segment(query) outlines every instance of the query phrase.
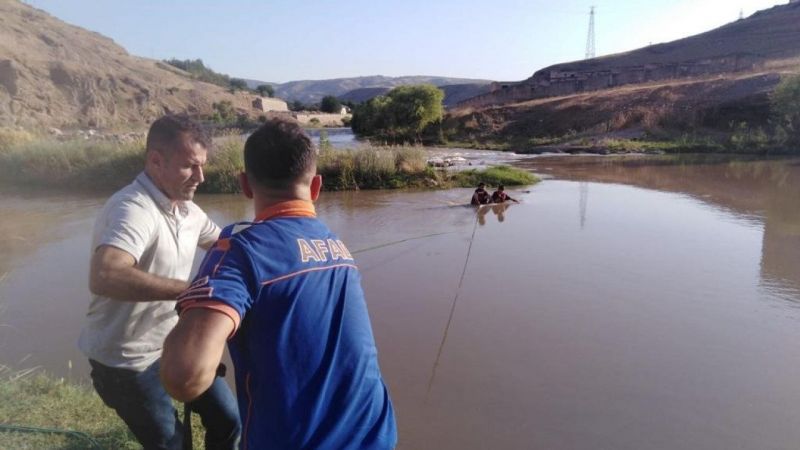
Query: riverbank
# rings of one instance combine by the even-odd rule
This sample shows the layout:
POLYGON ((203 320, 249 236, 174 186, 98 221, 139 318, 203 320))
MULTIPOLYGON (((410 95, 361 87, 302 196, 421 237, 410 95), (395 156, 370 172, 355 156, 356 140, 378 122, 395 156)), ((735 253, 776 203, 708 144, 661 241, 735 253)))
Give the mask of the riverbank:
MULTIPOLYGON (((0 177, 7 185, 78 190, 115 190, 127 184, 141 170, 144 151, 144 139, 137 139, 129 142, 72 140, 29 140, 7 143, 0 149, 0 177)), ((318 162, 318 170, 323 176, 325 190, 333 190, 423 188, 434 189, 474 186, 475 180, 485 179, 487 183, 513 185, 532 184, 538 181, 535 176, 524 170, 507 167, 502 169, 490 168, 485 175, 481 170, 455 171, 435 170, 427 164, 428 155, 425 149, 418 147, 386 147, 368 146, 353 150, 332 148, 323 145, 318 162)), ((239 193, 238 176, 243 167, 243 139, 239 134, 215 138, 215 148, 210 154, 205 170, 206 181, 199 188, 200 193, 239 193)))
MULTIPOLYGON (((71 383, 42 373, 29 374, 12 372, 7 368, 0 368, 0 398, 4 399, 0 404, 0 423, 4 428, 0 430, 0 448, 8 449, 29 448, 55 448, 71 450, 86 449, 134 449, 141 448, 125 425, 112 410, 104 405, 91 386, 71 383)), ((204 449, 202 439, 204 432, 198 417, 192 422, 194 449, 204 449)))
POLYGON ((560 137, 548 138, 513 138, 506 141, 497 140, 479 141, 452 141, 440 146, 446 148, 459 148, 501 151, 512 151, 519 154, 588 154, 607 155, 642 154, 720 154, 765 156, 778 155, 798 155, 798 149, 773 144, 763 130, 745 128, 723 138, 716 136, 703 136, 684 134, 653 136, 642 133, 612 133, 578 136, 573 133, 560 137))

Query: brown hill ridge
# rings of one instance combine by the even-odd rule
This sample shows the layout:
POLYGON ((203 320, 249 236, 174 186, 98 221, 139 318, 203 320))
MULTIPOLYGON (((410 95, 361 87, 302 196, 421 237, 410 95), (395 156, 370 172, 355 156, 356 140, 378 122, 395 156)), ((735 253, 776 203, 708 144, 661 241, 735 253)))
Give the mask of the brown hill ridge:
POLYGON ((15 0, 0 0, 0 126, 45 127, 70 127, 127 128, 145 124, 166 112, 186 112, 192 114, 210 114, 214 102, 229 99, 240 112, 249 113, 251 97, 243 93, 233 94, 218 86, 192 80, 184 72, 160 62, 130 55, 112 40, 99 34, 63 22, 42 11, 15 0))
POLYGON ((714 75, 764 71, 774 62, 800 56, 800 1, 795 0, 790 3, 773 7, 707 32, 670 42, 646 47, 628 52, 579 61, 554 65, 540 70, 524 81, 513 83, 493 83, 491 92, 461 102, 460 106, 476 107, 514 103, 533 99, 568 95, 613 88, 625 85, 712 76, 714 75))

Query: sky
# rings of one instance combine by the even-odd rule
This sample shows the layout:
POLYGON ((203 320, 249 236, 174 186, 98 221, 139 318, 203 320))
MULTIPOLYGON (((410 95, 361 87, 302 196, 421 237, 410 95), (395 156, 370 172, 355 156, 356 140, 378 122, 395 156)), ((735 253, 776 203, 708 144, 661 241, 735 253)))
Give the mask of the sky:
POLYGON ((424 75, 511 81, 521 80, 550 65, 584 58, 588 31, 590 6, 595 6, 595 46, 598 57, 701 33, 777 4, 786 4, 789 0, 512 0, 226 0, 25 0, 30 5, 40 8, 64 21, 108 36, 134 55, 158 59, 202 59, 206 65, 229 76, 275 82, 377 75, 393 76, 424 75))

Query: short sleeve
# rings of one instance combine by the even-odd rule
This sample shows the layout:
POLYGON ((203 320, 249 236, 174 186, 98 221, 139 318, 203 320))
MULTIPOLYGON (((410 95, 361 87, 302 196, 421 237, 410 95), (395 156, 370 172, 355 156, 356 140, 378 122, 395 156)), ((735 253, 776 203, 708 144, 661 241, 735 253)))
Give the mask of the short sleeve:
POLYGON ((110 206, 105 212, 103 227, 96 248, 105 245, 116 247, 132 255, 138 263, 150 242, 157 226, 153 216, 140 204, 130 201, 123 201, 110 206))
POLYGON ((221 230, 219 226, 211 220, 205 212, 203 212, 203 220, 197 245, 204 248, 214 243, 218 239, 221 230))
POLYGON ((251 260, 240 244, 231 238, 219 239, 207 253, 193 282, 188 289, 178 296, 178 309, 179 313, 187 309, 201 307, 207 307, 214 310, 220 303, 234 310, 239 317, 232 318, 237 325, 243 319, 250 308, 258 291, 258 284, 255 277, 251 260))

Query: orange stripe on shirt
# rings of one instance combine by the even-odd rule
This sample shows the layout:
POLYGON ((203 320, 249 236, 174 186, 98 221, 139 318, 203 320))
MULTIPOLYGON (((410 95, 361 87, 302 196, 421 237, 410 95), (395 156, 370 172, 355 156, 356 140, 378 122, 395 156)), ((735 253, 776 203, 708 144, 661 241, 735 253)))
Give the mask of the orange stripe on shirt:
POLYGON ((214 300, 206 300, 202 301, 194 300, 189 300, 181 304, 180 313, 182 314, 186 311, 192 309, 206 309, 216 311, 226 315, 228 317, 233 321, 234 327, 227 339, 231 339, 238 329, 240 324, 240 317, 237 311, 230 306, 222 302, 214 300))
POLYGON ((337 268, 342 267, 348 267, 352 268, 357 269, 357 266, 352 264, 338 264, 334 265, 326 266, 310 268, 298 271, 265 281, 260 284, 263 286, 268 285, 273 283, 297 276, 306 273, 337 268))
POLYGON ((277 203, 262 210, 256 215, 255 221, 262 221, 280 217, 316 217, 315 207, 311 201, 303 200, 291 200, 277 203))

